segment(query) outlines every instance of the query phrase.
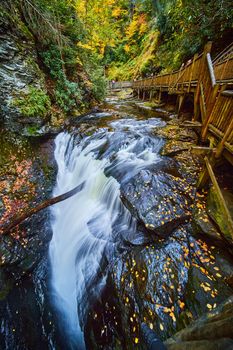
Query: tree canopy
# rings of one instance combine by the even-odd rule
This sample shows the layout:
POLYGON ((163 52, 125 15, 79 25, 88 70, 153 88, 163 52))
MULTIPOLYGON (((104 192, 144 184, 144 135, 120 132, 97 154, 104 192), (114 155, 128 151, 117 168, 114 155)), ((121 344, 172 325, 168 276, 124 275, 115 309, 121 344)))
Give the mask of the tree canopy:
POLYGON ((231 40, 233 21, 233 15, 232 4, 230 0, 198 0, 194 2, 186 0, 119 0, 77 0, 76 5, 76 10, 86 32, 86 42, 79 44, 97 53, 101 58, 103 63, 108 69, 109 76, 113 78, 126 79, 149 73, 154 73, 161 70, 165 71, 178 68, 184 60, 188 60, 194 53, 200 51, 208 40, 214 41, 216 50, 222 49, 231 40))

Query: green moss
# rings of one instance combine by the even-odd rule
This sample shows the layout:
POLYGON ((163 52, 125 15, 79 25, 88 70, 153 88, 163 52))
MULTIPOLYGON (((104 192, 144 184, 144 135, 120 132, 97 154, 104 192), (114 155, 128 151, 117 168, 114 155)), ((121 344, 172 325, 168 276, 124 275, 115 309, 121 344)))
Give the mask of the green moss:
MULTIPOLYGON (((218 196, 214 187, 211 187, 207 199, 207 205, 208 213, 212 219, 216 223, 227 240, 232 241, 232 234, 230 228, 229 222, 226 217, 224 208, 218 196)), ((233 197, 232 193, 228 192, 227 190, 221 189, 221 192, 227 205, 229 211, 232 213, 233 205, 233 197)))
POLYGON ((30 40, 34 40, 33 36, 31 32, 27 26, 21 21, 19 21, 18 24, 19 29, 24 36, 28 39, 30 40))
POLYGON ((44 118, 47 116, 51 106, 51 103, 49 98, 47 94, 42 90, 34 87, 30 87, 28 93, 23 95, 19 98, 15 98, 13 102, 13 105, 19 108, 21 114, 26 117, 39 117, 44 118))
POLYGON ((36 126, 30 126, 26 128, 27 132, 28 135, 31 136, 37 136, 38 134, 38 130, 40 129, 36 126))

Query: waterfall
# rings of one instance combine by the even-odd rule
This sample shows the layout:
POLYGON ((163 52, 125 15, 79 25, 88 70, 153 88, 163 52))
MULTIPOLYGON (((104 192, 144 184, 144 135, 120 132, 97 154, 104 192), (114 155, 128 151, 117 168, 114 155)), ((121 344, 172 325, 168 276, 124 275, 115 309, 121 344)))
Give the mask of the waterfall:
POLYGON ((142 121, 136 123, 134 119, 111 122, 111 131, 105 129, 96 131, 93 136, 86 136, 76 145, 74 137, 67 133, 60 133, 56 139, 55 157, 58 167, 57 181, 53 196, 64 193, 79 185, 81 189, 77 194, 63 202, 56 204, 52 209, 52 224, 53 236, 50 246, 50 256, 52 275, 51 285, 54 305, 58 311, 68 339, 72 339, 74 345, 69 348, 80 349, 85 348, 83 334, 81 328, 85 321, 85 315, 88 310, 90 298, 98 295, 105 283, 106 272, 103 268, 103 261, 110 260, 118 253, 116 248, 122 237, 127 240, 127 237, 134 236, 136 232, 136 221, 122 203, 120 197, 120 183, 127 180, 141 169, 159 161, 158 151, 161 147, 163 141, 149 137, 148 133, 153 125, 161 124, 161 121, 156 120, 148 122, 142 121))
MULTIPOLYGON (((85 297, 88 287, 97 274, 106 244, 110 242, 114 243, 116 239, 113 234, 113 224, 120 218, 120 229, 119 222, 117 228, 118 233, 123 229, 129 228, 133 229, 135 224, 129 212, 125 209, 120 200, 119 183, 112 177, 105 177, 104 170, 107 160, 96 160, 93 151, 99 147, 103 141, 99 140, 93 140, 82 150, 81 146, 72 147, 73 139, 69 134, 63 133, 56 138, 56 145, 55 156, 58 167, 57 183, 53 194, 55 196, 68 191, 78 185, 83 183, 81 191, 74 196, 52 208, 52 222, 53 236, 50 246, 50 256, 52 272, 52 286, 55 303, 65 320, 65 327, 68 331, 69 336, 79 345, 80 349, 84 348, 83 335, 80 328, 78 310, 80 309, 79 305, 85 297)), ((95 288, 96 292, 104 284, 103 278, 95 288)))

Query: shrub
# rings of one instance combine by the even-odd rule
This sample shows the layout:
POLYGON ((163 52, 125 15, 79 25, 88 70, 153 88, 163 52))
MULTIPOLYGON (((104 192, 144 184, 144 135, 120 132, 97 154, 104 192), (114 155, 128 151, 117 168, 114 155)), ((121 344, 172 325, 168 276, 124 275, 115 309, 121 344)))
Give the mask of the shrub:
POLYGON ((29 92, 16 99, 13 101, 13 105, 19 108, 21 114, 27 117, 33 117, 37 116, 43 118, 45 118, 48 114, 49 109, 50 111, 51 104, 50 100, 47 94, 42 90, 38 88, 33 87, 29 87, 29 92))

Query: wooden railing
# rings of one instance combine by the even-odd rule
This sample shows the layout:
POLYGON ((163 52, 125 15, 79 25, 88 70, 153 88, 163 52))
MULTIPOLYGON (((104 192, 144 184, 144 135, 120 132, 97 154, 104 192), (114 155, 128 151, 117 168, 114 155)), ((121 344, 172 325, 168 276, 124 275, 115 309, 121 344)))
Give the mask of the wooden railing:
POLYGON ((233 43, 229 46, 219 55, 212 62, 211 55, 211 43, 207 43, 202 54, 194 56, 186 65, 182 65, 180 69, 177 71, 131 82, 123 82, 115 83, 115 88, 132 87, 140 96, 152 98, 156 93, 160 102, 163 91, 178 95, 178 114, 184 100, 186 94, 193 94, 194 108, 193 121, 198 123, 190 123, 201 127, 201 135, 202 141, 206 141, 207 135, 211 133, 214 137, 215 143, 209 158, 205 157, 205 165, 200 175, 197 186, 201 188, 206 185, 207 181, 211 180, 215 189, 222 211, 222 215, 227 229, 231 235, 231 244, 233 241, 233 223, 232 219, 213 170, 215 165, 222 154, 233 164, 233 43))
POLYGON ((207 43, 203 53, 199 55, 195 55, 186 65, 182 65, 180 70, 168 74, 164 74, 132 82, 132 88, 138 92, 157 91, 161 92, 166 91, 171 94, 176 94, 183 95, 190 93, 194 93, 194 112, 193 121, 200 119, 202 127, 201 134, 203 142, 206 139, 208 131, 214 134, 221 147, 219 148, 218 157, 225 149, 233 155, 233 91, 231 90, 233 83, 233 43, 225 50, 212 62, 210 53, 211 51, 211 43, 207 43))
POLYGON ((115 90, 113 89, 119 90, 117 89, 121 90, 120 89, 132 88, 132 82, 130 81, 121 81, 117 82, 109 81, 108 84, 108 88, 111 90, 115 90))
POLYGON ((132 83, 134 89, 141 88, 164 87, 168 88, 172 88, 179 85, 186 84, 196 84, 198 79, 202 58, 203 54, 198 56, 194 56, 193 60, 189 62, 186 66, 181 67, 180 70, 165 74, 155 76, 155 77, 148 78, 135 81, 132 83))

